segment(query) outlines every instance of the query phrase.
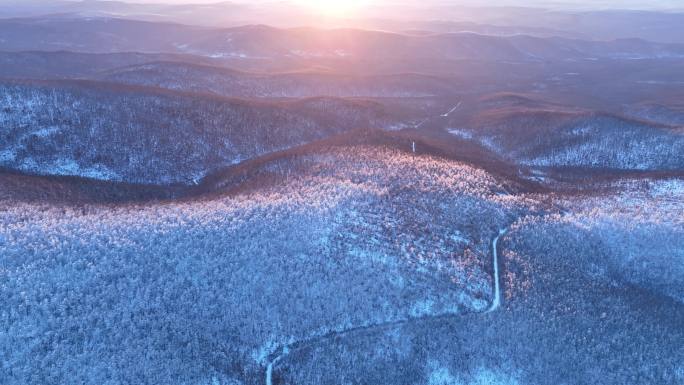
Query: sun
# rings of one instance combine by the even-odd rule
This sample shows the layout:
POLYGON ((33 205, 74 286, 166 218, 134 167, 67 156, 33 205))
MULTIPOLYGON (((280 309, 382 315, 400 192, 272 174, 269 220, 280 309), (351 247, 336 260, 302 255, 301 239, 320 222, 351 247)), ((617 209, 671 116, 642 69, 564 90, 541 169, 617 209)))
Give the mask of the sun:
POLYGON ((365 6, 369 5, 370 0, 295 0, 295 3, 308 9, 314 13, 326 16, 339 17, 344 17, 353 16, 363 9, 365 6))

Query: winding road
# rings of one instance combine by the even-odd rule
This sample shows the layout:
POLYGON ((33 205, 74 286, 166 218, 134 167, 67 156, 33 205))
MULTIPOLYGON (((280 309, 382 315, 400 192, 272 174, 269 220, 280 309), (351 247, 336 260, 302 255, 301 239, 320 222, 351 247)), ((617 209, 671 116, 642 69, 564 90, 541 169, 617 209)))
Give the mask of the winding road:
MULTIPOLYGON (((430 315, 419 317, 410 317, 405 319, 351 328, 338 331, 334 331, 321 335, 301 340, 281 346, 273 353, 269 357, 269 361, 266 368, 265 375, 265 381, 266 385, 273 385, 273 371, 277 364, 285 357, 291 353, 304 349, 319 342, 336 337, 344 336, 356 332, 367 330, 379 330, 427 320, 446 319, 459 315, 457 314, 445 314, 441 315, 430 315)), ((499 271, 498 248, 498 243, 501 237, 508 233, 508 228, 502 228, 492 241, 491 247, 493 270, 493 299, 491 305, 484 313, 491 313, 500 307, 501 301, 501 289, 499 271)))
POLYGON ((441 117, 448 117, 460 107, 462 102, 460 100, 457 105, 456 105, 450 110, 446 113, 441 115, 441 117))
MULTIPOLYGON (((289 354, 326 340, 334 337, 338 337, 365 330, 375 330, 408 324, 408 323, 452 317, 458 314, 444 314, 442 315, 431 315, 419 317, 411 317, 404 319, 376 324, 355 327, 337 331, 332 331, 325 334, 297 341, 289 344, 283 345, 270 355, 265 374, 265 381, 266 385, 273 385, 273 370, 280 361, 289 354)), ((497 236, 493 239, 491 247, 492 251, 493 277, 493 299, 491 305, 484 313, 489 313, 494 311, 501 305, 501 289, 499 273, 498 248, 498 240, 508 232, 508 227, 500 230, 497 236)), ((460 100, 456 105, 447 112, 438 116, 442 118, 448 117, 460 107, 462 102, 460 100)), ((427 118, 413 127, 417 129, 431 119, 427 118)))
POLYGON ((491 304, 489 308, 485 313, 489 313, 496 310, 500 306, 501 300, 501 294, 499 270, 498 253, 498 240, 508 232, 507 228, 500 230, 498 235, 493 239, 492 244, 492 259, 493 269, 494 297, 491 304))
POLYGON ((460 107, 463 101, 459 101, 456 105, 447 112, 438 116, 428 117, 422 120, 413 126, 414 129, 418 129, 424 124, 432 120, 433 119, 442 118, 446 118, 448 117, 460 107))

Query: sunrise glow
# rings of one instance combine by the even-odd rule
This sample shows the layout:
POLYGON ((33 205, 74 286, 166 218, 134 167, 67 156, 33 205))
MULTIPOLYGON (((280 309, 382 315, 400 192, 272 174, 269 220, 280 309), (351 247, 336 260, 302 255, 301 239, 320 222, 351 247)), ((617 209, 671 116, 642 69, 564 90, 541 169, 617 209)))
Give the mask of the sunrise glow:
POLYGON ((0 385, 307 385, 330 384, 416 385, 684 385, 684 51, 684 0, 0 0, 0 385))
POLYGON ((296 0, 297 4, 308 9, 312 12, 320 15, 327 16, 342 17, 353 16, 357 14, 370 4, 371 0, 296 0))

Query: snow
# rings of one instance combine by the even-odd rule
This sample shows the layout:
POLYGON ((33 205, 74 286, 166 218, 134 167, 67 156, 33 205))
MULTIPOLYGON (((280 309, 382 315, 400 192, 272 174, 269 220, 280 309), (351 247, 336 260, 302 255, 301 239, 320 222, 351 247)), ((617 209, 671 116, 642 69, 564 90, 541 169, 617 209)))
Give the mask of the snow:
POLYGON ((261 364, 265 364, 268 360, 269 355, 276 351, 278 344, 272 336, 269 340, 259 347, 259 349, 253 352, 252 357, 254 361, 261 364))
POLYGON ((455 242, 458 243, 462 243, 466 244, 469 243, 469 240, 462 235, 461 232, 457 231, 454 232, 454 233, 450 235, 450 239, 455 242))
POLYGON ((233 58, 246 59, 250 57, 245 53, 241 52, 240 52, 218 52, 214 53, 207 55, 212 58, 233 58))
POLYGON ((654 181, 650 182, 650 190, 653 195, 658 196, 666 196, 679 197, 684 200, 684 180, 682 179, 673 178, 673 179, 654 181))
POLYGON ((483 368, 476 369, 475 373, 464 379, 464 375, 454 376, 448 368, 440 364, 435 360, 431 360, 427 365, 429 374, 427 381, 427 385, 518 385, 519 383, 516 379, 510 376, 497 373, 489 369, 483 368))
POLYGON ((517 385, 520 383, 518 381, 510 376, 500 374, 488 369, 480 368, 475 375, 473 380, 467 383, 469 385, 517 385))
POLYGON ((53 134, 59 132, 59 127, 45 127, 31 132, 28 134, 37 137, 44 138, 48 137, 53 134))
POLYGON ((410 312, 411 316, 416 317, 423 317, 427 315, 433 314, 433 308, 435 304, 433 300, 428 298, 417 302, 412 307, 410 312))
POLYGON ((571 129, 570 132, 571 135, 580 136, 589 134, 596 131, 596 128, 590 125, 591 124, 586 124, 584 125, 579 125, 571 129))
POLYGON ((301 107, 291 108, 278 104, 240 103, 230 100, 221 101, 221 108, 217 108, 213 97, 174 98, 144 93, 134 95, 96 90, 81 93, 72 88, 42 87, 31 85, 3 84, 0 89, 0 125, 6 127, 5 142, 0 144, 0 161, 6 167, 38 174, 75 175, 100 179, 121 180, 132 183, 157 184, 179 183, 188 185, 198 182, 200 178, 225 166, 268 153, 296 146, 358 127, 381 127, 399 122, 374 106, 348 101, 324 99, 301 107), (320 116, 319 111, 325 111, 325 116, 334 118, 333 122, 320 116), (202 125, 205 129, 197 131, 190 128, 202 125), (130 132, 138 132, 135 138, 130 132))
MULTIPOLYGON (((603 167, 621 169, 644 170, 669 168, 677 166, 677 162, 681 159, 680 153, 684 148, 684 137, 674 137, 668 140, 665 136, 653 134, 649 136, 636 134, 629 136, 623 133, 612 135, 591 136, 589 140, 565 146, 541 156, 524 158, 520 161, 527 166, 554 166, 565 165, 595 167, 603 167)), ((573 134, 582 135, 589 130, 591 130, 591 126, 584 126, 573 134)))
POLYGON ((484 137, 480 138, 480 143, 485 147, 488 149, 497 153, 502 153, 503 151, 501 147, 497 144, 493 138, 489 137, 484 137))
POLYGON ((412 126, 405 123, 395 123, 393 124, 389 124, 383 127, 384 130, 389 131, 399 131, 407 128, 412 126))
MULTIPOLYGON (((648 188, 643 189, 643 181, 635 183, 625 183, 620 191, 609 195, 561 201, 560 206, 566 206, 568 213, 557 219, 549 218, 549 222, 566 225, 568 237, 578 234, 591 234, 597 238, 605 248, 601 259, 610 266, 610 276, 667 296, 677 301, 684 302, 684 218, 681 214, 684 210, 683 180, 671 179, 670 180, 650 182, 648 188)), ((596 250, 592 248, 585 249, 581 241, 575 246, 567 245, 571 253, 584 258, 588 261, 584 268, 589 276, 599 276, 604 274, 604 268, 594 266, 596 250)))
POLYGON ((89 167, 82 167, 79 163, 72 159, 62 158, 49 162, 42 161, 38 161, 32 158, 25 158, 18 168, 24 171, 39 174, 70 176, 77 176, 100 180, 121 180, 119 175, 105 166, 97 164, 89 167))
POLYGON ((522 170, 518 170, 518 175, 519 175, 530 180, 533 180, 539 182, 546 182, 549 180, 548 176, 546 172, 537 168, 534 168, 530 169, 530 175, 523 175, 522 170))
POLYGON ((675 371, 675 375, 678 381, 684 382, 684 362, 677 367, 675 371))
POLYGON ((83 176, 87 178, 102 180, 110 180, 114 181, 121 180, 121 177, 117 173, 103 165, 94 165, 94 166, 83 168, 79 168, 76 175, 83 176))
POLYGON ((456 377, 451 374, 448 368, 437 366, 432 369, 428 378, 427 385, 458 385, 463 384, 456 377))
POLYGON ((473 134, 465 129, 451 128, 447 131, 451 134, 459 137, 463 139, 470 140, 473 138, 473 134))
POLYGON ((0 150, 0 162, 11 162, 15 160, 16 156, 16 151, 12 149, 3 149, 5 150, 0 150))

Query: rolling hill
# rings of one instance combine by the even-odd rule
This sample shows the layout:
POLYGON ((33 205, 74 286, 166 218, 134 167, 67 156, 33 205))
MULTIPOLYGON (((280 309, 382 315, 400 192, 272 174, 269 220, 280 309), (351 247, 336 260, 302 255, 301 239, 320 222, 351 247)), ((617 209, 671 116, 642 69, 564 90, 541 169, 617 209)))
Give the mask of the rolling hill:
POLYGON ((0 166, 36 174, 84 176, 97 179, 146 184, 196 184, 208 173, 255 156, 298 145, 351 129, 370 127, 394 129, 404 123, 382 105, 372 102, 334 98, 312 98, 281 102, 253 102, 207 95, 175 93, 158 89, 116 85, 105 83, 63 81, 59 82, 5 82, 0 85, 0 122, 4 128, 0 142, 0 166))
POLYGON ((416 74, 406 74, 375 76, 357 76, 320 72, 304 72, 273 74, 257 74, 217 67, 176 62, 152 62, 108 71, 96 76, 100 80, 119 83, 150 86, 187 91, 209 92, 225 96, 249 98, 289 98, 321 96, 383 98, 431 97, 449 95, 455 92, 454 87, 449 84, 451 80, 416 74))
POLYGON ((475 107, 465 106, 460 114, 456 114, 445 123, 447 131, 456 136, 475 141, 517 163, 529 166, 555 168, 571 167, 624 170, 682 170, 684 166, 684 131, 679 127, 629 118, 614 114, 580 109, 539 102, 525 97, 505 95, 478 100, 475 107))
POLYGON ((270 356, 283 344, 356 328, 366 328, 485 312, 493 300, 491 238, 520 212, 529 210, 524 202, 505 192, 500 180, 477 168, 426 154, 419 155, 388 145, 315 146, 292 157, 278 158, 260 165, 245 187, 198 199, 138 204, 108 205, 74 201, 45 208, 44 203, 3 197, 4 184, 0 186, 0 241, 3 245, 2 308, 26 309, 5 315, 0 355, 10 350, 13 358, 4 367, 10 380, 21 383, 33 375, 58 381, 90 381, 107 378, 121 382, 177 381, 196 382, 210 381, 260 383, 270 356), (34 344, 50 344, 54 338, 61 342, 52 350, 36 349, 34 344), (23 343, 26 333, 37 335, 32 344, 23 343), (78 353, 84 337, 90 349, 78 353), (67 368, 79 366, 77 373, 67 368))

